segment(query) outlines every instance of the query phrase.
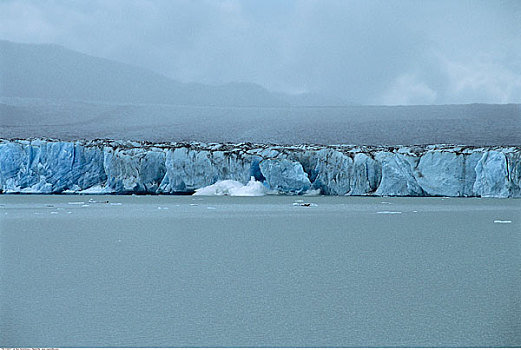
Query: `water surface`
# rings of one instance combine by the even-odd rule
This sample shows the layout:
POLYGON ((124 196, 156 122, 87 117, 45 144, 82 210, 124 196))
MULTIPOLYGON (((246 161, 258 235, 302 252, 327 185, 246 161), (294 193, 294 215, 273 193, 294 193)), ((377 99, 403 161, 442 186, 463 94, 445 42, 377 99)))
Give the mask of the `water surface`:
POLYGON ((282 197, 245 198, 158 196, 86 196, 4 195, 0 198, 0 346, 118 347, 235 346, 317 347, 426 346, 464 347, 521 346, 521 204, 520 200, 424 198, 282 197), (298 199, 315 204, 308 207, 299 206, 298 199))

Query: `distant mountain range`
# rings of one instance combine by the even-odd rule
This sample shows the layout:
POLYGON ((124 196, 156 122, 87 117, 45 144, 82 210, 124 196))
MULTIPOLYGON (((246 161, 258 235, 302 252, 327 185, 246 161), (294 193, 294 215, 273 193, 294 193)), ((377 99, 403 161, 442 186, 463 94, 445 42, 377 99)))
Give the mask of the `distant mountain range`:
POLYGON ((146 69, 81 53, 53 44, 25 44, 6 41, 0 41, 0 96, 7 97, 36 98, 101 102, 109 102, 139 104, 144 103, 201 106, 272 106, 276 107, 289 106, 341 104, 343 102, 334 99, 312 94, 288 95, 271 92, 259 85, 250 83, 232 83, 216 86, 193 83, 183 83, 146 69))
POLYGON ((521 104, 494 105, 486 104, 414 106, 349 106, 341 101, 313 94, 289 95, 271 92, 258 85, 246 83, 234 83, 218 86, 179 82, 145 69, 72 51, 60 46, 27 44, 0 41, 0 137, 9 138, 53 137, 63 139, 90 139, 101 138, 154 141, 247 142, 293 144, 303 143, 384 145, 445 143, 475 145, 521 145, 521 104))

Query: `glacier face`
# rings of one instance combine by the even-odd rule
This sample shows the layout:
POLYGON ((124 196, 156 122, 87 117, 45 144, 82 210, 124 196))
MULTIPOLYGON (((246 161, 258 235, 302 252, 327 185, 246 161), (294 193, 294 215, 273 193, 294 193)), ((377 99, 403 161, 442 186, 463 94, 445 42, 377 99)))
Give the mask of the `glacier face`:
POLYGON ((399 147, 314 146, 310 145, 288 146, 253 144, 219 144, 185 143, 155 144, 143 142, 125 142, 102 140, 68 142, 36 139, 32 140, 0 140, 0 190, 5 193, 76 193, 97 191, 108 193, 146 193, 161 194, 188 193, 223 180, 231 180, 246 184, 252 178, 263 183, 267 191, 282 193, 300 194, 310 190, 320 190, 321 194, 336 195, 495 197, 521 197, 521 149, 517 147, 473 147, 438 145, 399 147))

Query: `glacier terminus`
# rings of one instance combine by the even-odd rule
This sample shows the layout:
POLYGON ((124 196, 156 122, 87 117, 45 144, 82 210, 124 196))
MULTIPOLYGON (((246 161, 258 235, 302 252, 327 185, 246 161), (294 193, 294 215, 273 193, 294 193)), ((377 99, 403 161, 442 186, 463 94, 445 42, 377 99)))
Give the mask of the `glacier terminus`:
POLYGON ((512 197, 521 197, 521 148, 504 146, 474 147, 447 145, 404 146, 298 145, 203 143, 160 143, 102 140, 63 141, 46 139, 1 139, 0 144, 0 192, 5 193, 44 193, 189 194, 201 188, 227 180, 246 185, 253 179, 261 183, 269 193, 292 194, 319 193, 325 195, 382 196, 512 197))

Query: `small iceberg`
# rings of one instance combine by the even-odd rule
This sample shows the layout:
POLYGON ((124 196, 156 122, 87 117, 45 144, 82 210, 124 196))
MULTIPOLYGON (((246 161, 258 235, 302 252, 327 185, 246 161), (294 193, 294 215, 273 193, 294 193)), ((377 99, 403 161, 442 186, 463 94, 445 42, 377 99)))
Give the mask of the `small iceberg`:
POLYGON ((257 181, 252 176, 250 180, 245 186, 240 181, 230 180, 219 181, 212 185, 197 189, 193 195, 196 196, 222 196, 226 195, 231 196, 262 196, 266 194, 267 190, 265 186, 261 182, 257 181))
POLYGON ((301 201, 297 201, 293 203, 293 206, 308 207, 317 207, 318 205, 314 203, 305 202, 301 201))

